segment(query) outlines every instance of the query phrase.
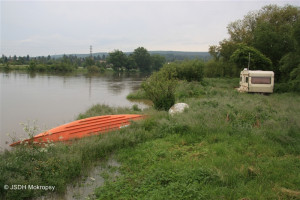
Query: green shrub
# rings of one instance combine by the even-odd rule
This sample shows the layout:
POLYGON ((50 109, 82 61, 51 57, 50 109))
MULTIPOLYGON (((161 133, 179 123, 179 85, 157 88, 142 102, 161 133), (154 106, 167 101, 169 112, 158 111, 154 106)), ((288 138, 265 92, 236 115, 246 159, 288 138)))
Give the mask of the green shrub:
POLYGON ((36 67, 35 71, 43 72, 47 70, 47 66, 42 64, 38 64, 36 67))
POLYGON ((100 68, 100 72, 105 72, 105 67, 101 66, 100 68))
POLYGON ((76 68, 70 64, 64 63, 55 63, 57 64, 53 64, 48 67, 49 72, 50 71, 61 72, 70 72, 74 70, 76 68))
POLYGON ((147 97, 145 91, 141 89, 139 89, 127 95, 127 99, 147 99, 147 97))
POLYGON ((141 111, 141 109, 137 106, 139 105, 135 104, 132 106, 132 110, 135 111, 141 111))
POLYGON ((100 68, 94 65, 92 66, 88 66, 87 69, 89 73, 96 73, 100 72, 100 68))
POLYGON ((290 81, 286 83, 276 83, 274 86, 274 92, 277 93, 293 92, 297 92, 300 93, 300 80, 293 80, 291 81, 290 81))
POLYGON ((219 61, 211 60, 207 62, 204 67, 204 76, 207 77, 238 77, 240 72, 240 71, 234 63, 230 63, 219 61))
POLYGON ((37 66, 35 61, 31 61, 28 67, 28 70, 31 71, 35 71, 37 66))
POLYGON ((204 63, 198 60, 193 60, 189 61, 185 61, 181 63, 176 65, 177 78, 181 80, 187 80, 188 82, 195 81, 201 81, 203 78, 203 73, 204 63))
POLYGON ((142 83, 142 87, 146 93, 146 96, 153 102, 154 106, 155 109, 160 110, 168 110, 175 102, 175 91, 177 83, 177 82, 176 78, 175 80, 176 74, 175 70, 170 66, 166 65, 158 72, 154 72, 147 80, 142 83))

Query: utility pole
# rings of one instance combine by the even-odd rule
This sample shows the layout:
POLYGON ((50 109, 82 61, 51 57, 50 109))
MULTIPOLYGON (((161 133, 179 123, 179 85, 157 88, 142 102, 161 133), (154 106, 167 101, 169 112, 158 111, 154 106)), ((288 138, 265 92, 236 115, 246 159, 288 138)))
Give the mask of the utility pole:
POLYGON ((250 67, 250 53, 249 51, 248 64, 248 71, 250 67))
POLYGON ((90 56, 92 59, 92 45, 90 45, 90 56))

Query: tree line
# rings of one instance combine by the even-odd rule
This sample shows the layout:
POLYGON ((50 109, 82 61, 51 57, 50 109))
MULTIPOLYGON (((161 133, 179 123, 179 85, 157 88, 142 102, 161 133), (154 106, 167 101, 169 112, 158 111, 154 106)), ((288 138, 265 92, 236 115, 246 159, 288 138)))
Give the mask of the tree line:
POLYGON ((30 57, 29 55, 22 57, 12 56, 14 57, 6 57, 4 54, 0 59, 0 63, 4 64, 8 70, 10 65, 28 65, 27 69, 30 71, 71 71, 80 67, 86 68, 92 72, 98 72, 107 68, 111 68, 115 71, 138 71, 145 72, 156 71, 160 69, 166 61, 165 57, 157 54, 151 55, 148 50, 143 47, 139 47, 134 50, 134 52, 129 54, 123 52, 119 50, 115 50, 109 53, 108 56, 103 55, 83 57, 78 57, 75 55, 64 55, 60 58, 54 58, 49 55, 49 56, 30 57))
POLYGON ((250 70, 270 70, 274 71, 277 84, 277 91, 300 91, 300 11, 299 7, 288 5, 281 7, 274 5, 263 6, 259 11, 254 11, 250 12, 242 19, 232 22, 227 26, 227 30, 230 37, 219 42, 219 45, 213 45, 209 47, 209 52, 213 59, 208 64, 208 73, 212 76, 237 76, 240 70, 248 67, 249 54, 250 56, 250 70))
POLYGON ((8 57, 4 55, 0 58, 0 63, 5 66, 6 69, 10 69, 10 66, 18 66, 23 65, 30 71, 65 71, 65 72, 74 70, 78 68, 79 67, 86 67, 92 64, 99 63, 101 63, 101 61, 105 61, 105 55, 101 57, 101 56, 88 57, 82 58, 78 57, 75 55, 63 55, 62 57, 58 58, 51 57, 50 55, 46 56, 30 57, 29 55, 25 56, 18 56, 20 57, 15 56, 11 57, 11 56, 8 57))
POLYGON ((128 71, 133 70, 139 70, 143 72, 156 71, 160 69, 166 61, 165 57, 157 54, 151 56, 147 49, 143 47, 137 47, 132 54, 127 55, 121 51, 120 50, 116 50, 110 53, 107 59, 107 62, 112 65, 112 68, 116 71, 124 70, 124 69, 128 71))

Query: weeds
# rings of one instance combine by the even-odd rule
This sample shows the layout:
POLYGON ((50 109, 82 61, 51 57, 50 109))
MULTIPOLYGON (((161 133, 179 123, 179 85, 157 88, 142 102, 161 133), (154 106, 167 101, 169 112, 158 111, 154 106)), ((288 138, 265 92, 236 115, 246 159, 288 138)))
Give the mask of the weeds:
POLYGON ((147 99, 147 97, 145 91, 141 89, 136 90, 138 91, 133 92, 128 95, 127 94, 127 99, 132 100, 132 99, 135 100, 140 100, 147 99))
MULTIPOLYGON (((74 141, 72 145, 68 145, 56 143, 45 151, 37 147, 27 148, 23 146, 18 147, 11 151, 3 152, 0 156, 0 196, 7 199, 21 199, 42 196, 46 191, 21 191, 3 190, 3 185, 26 184, 56 185, 55 192, 63 193, 66 185, 88 170, 100 159, 104 159, 113 152, 121 164, 120 171, 121 175, 115 180, 107 180, 104 186, 96 190, 97 199, 295 199, 299 198, 300 178, 300 164, 299 160, 300 146, 299 126, 300 122, 300 95, 288 94, 274 94, 267 96, 252 94, 242 94, 235 92, 234 87, 238 83, 238 79, 204 79, 203 83, 189 82, 183 82, 177 94, 182 94, 186 91, 202 91, 181 97, 191 108, 181 114, 170 117, 167 112, 150 109, 142 111, 150 117, 142 121, 132 123, 128 128, 106 134, 74 141)), ((142 113, 136 108, 113 108, 103 105, 95 105, 85 113, 79 115, 79 119, 96 115, 126 113, 142 113)))
POLYGON ((182 199, 299 199, 300 178, 299 163, 300 138, 299 131, 300 118, 299 114, 300 108, 298 104, 300 96, 292 96, 287 94, 281 95, 274 94, 269 96, 236 93, 233 89, 235 85, 234 80, 226 79, 205 79, 205 86, 195 83, 180 83, 182 88, 176 94, 184 93, 189 90, 201 90, 205 95, 180 96, 191 106, 188 111, 171 118, 165 117, 155 124, 157 128, 151 131, 159 131, 165 133, 161 138, 155 139, 139 144, 135 147, 127 147, 119 150, 117 154, 119 160, 122 164, 121 171, 122 176, 115 181, 106 183, 104 187, 98 188, 96 192, 98 199, 182 199))

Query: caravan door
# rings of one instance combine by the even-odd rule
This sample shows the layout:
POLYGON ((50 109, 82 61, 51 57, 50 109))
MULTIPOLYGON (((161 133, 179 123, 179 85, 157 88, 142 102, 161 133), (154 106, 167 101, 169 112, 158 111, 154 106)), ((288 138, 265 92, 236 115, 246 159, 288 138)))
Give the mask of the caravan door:
POLYGON ((249 88, 249 73, 247 71, 243 70, 240 75, 240 86, 239 91, 242 92, 248 92, 249 88))

